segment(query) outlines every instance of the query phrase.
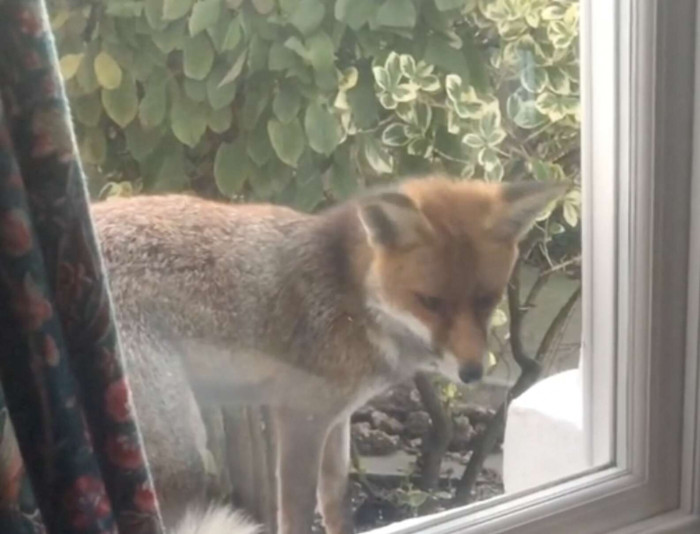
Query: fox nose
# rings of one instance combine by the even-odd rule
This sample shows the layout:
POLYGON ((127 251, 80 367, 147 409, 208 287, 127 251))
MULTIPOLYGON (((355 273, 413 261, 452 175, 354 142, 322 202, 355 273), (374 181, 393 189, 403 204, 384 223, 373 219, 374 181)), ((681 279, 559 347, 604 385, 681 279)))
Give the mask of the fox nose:
POLYGON ((459 371, 459 376, 461 380, 465 383, 469 383, 477 381, 481 379, 483 375, 483 367, 481 363, 471 363, 460 366, 459 371))

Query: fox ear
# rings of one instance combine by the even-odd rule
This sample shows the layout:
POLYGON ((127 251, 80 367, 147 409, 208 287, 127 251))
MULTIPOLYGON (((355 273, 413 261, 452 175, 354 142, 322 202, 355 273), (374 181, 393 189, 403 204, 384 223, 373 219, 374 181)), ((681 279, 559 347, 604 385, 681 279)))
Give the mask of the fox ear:
POLYGON ((432 227, 413 200, 404 194, 397 192, 386 192, 361 201, 359 208, 359 217, 370 244, 387 248, 405 248, 413 246, 432 233, 432 227))
POLYGON ((552 202, 564 195, 571 187, 567 184, 554 184, 531 181, 511 184, 503 184, 502 189, 502 197, 503 207, 494 224, 493 228, 498 238, 517 241, 522 239, 530 228, 539 214, 552 202))

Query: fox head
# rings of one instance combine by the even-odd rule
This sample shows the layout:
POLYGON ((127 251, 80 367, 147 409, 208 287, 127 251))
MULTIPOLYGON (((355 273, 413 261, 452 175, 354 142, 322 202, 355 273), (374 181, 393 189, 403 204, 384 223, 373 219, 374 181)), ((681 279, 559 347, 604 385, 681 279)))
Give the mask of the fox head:
POLYGON ((424 348, 418 367, 440 371, 450 377, 469 382, 481 379, 490 317, 503 296, 518 254, 518 242, 523 238, 538 215, 553 201, 566 192, 568 186, 531 182, 506 185, 434 178, 408 181, 395 190, 373 194, 359 202, 358 213, 370 251, 370 258, 365 283, 367 305, 379 319, 390 337, 413 340, 410 346, 424 348))

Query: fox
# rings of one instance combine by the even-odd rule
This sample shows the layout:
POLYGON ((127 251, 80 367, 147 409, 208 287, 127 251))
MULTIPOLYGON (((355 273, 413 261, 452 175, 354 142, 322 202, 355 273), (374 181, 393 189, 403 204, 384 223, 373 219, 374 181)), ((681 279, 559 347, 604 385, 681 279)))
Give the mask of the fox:
POLYGON ((206 504, 207 436, 200 409, 204 406, 263 405, 270 407, 277 446, 277 533, 310 534, 317 506, 327 534, 354 533, 349 490, 351 413, 376 395, 422 371, 442 374, 455 382, 470 383, 483 378, 489 320, 503 296, 518 255, 519 244, 539 215, 569 189, 568 184, 539 182, 497 183, 435 175, 405 178, 392 186, 372 189, 312 215, 279 205, 224 202, 183 194, 144 195, 94 202, 91 211, 107 274, 128 381, 166 526, 179 534, 198 532, 250 534, 260 528, 225 507, 183 516, 186 510, 206 504))

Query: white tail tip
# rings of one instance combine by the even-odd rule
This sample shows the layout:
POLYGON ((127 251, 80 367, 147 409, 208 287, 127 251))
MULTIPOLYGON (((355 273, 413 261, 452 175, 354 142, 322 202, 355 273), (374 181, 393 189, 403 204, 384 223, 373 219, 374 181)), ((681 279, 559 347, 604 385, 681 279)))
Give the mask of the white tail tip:
POLYGON ((170 534, 263 534, 260 526, 249 521, 242 513, 225 506, 212 506, 205 510, 189 509, 180 523, 170 534))

